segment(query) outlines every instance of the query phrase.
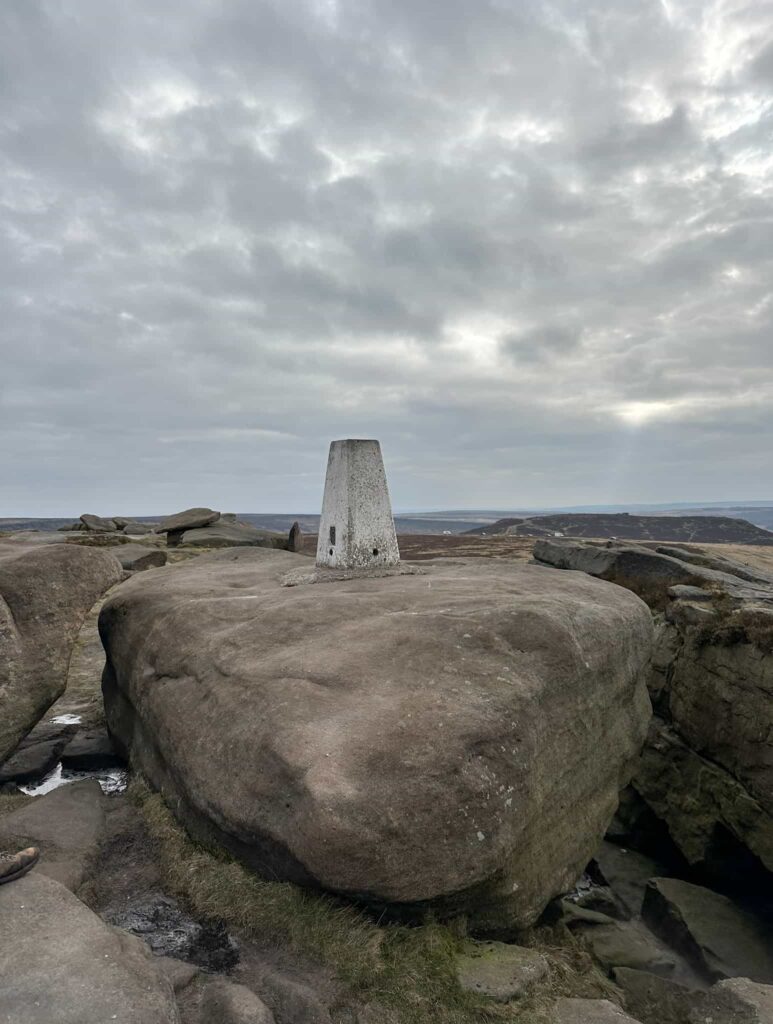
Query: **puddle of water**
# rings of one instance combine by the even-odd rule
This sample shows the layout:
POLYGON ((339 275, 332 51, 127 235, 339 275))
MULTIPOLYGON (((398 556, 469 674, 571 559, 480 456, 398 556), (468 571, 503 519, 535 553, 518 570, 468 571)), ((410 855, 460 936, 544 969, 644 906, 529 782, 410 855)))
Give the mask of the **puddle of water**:
POLYGON ((70 783, 90 778, 97 778, 104 794, 120 793, 124 791, 128 784, 128 770, 118 768, 89 771, 64 770, 60 761, 51 772, 41 780, 18 788, 24 793, 33 796, 40 796, 70 783))
POLYGON ((80 724, 83 716, 70 713, 64 713, 52 718, 51 722, 55 724, 69 725, 72 724, 80 724))

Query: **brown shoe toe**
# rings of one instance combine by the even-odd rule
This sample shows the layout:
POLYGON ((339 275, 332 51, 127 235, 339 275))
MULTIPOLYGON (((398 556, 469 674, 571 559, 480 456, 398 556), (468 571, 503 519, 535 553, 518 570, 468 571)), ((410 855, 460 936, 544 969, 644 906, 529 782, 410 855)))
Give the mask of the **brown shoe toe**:
POLYGON ((40 854, 37 847, 29 847, 13 855, 0 855, 0 885, 17 879, 26 874, 38 862, 40 854))

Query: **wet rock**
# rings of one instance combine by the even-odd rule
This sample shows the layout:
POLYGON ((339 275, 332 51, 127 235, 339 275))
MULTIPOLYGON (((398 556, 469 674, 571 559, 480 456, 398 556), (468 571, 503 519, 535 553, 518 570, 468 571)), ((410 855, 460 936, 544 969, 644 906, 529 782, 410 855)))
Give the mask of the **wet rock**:
POLYGON ((2 1014, 14 1024, 92 1024, 115 1021, 120 1024, 180 1024, 172 986, 153 962, 145 947, 133 937, 109 927, 62 885, 36 870, 12 884, 0 886, 0 976, 2 980, 2 1014))
POLYGON ((160 548, 152 548, 134 544, 128 544, 116 550, 115 554, 124 569, 132 571, 139 571, 155 567, 161 567, 167 563, 167 552, 160 548))
POLYGON ((84 529, 88 531, 107 533, 115 532, 117 529, 116 523, 111 519, 105 518, 90 514, 85 514, 80 517, 80 521, 84 529))
POLYGON ((498 942, 475 942, 469 941, 456 959, 456 975, 461 988, 503 1003, 522 996, 547 975, 549 968, 544 956, 532 949, 498 942))
POLYGON ((206 984, 201 1001, 201 1024, 274 1024, 274 1016, 262 1000, 247 987, 224 979, 216 979, 206 984))
POLYGON ((13 754, 0 768, 0 783, 11 782, 21 785, 43 778, 58 763, 61 753, 72 739, 77 729, 77 725, 66 725, 47 722, 39 722, 18 746, 13 754))
POLYGON ((737 906, 729 898, 702 887, 676 879, 656 878, 648 883, 643 906, 643 917, 653 930, 672 946, 682 952, 697 970, 712 980, 736 977, 748 977, 763 984, 773 982, 773 943, 770 932, 762 922, 737 906))
POLYGON ((429 902, 444 912, 470 912, 478 927, 528 927, 551 897, 568 889, 596 851, 650 720, 646 683, 652 628, 649 610, 634 595, 591 579, 484 559, 429 562, 426 574, 286 588, 279 583, 283 572, 309 565, 304 555, 256 549, 221 552, 127 581, 103 607, 99 628, 108 653, 103 689, 110 732, 197 835, 219 842, 260 873, 357 897, 375 905, 400 904, 407 914, 423 913, 429 902))
POLYGON ((116 559, 108 552, 75 547, 65 543, 39 547, 4 545, 0 553, 0 692, 3 696, 3 708, 0 717, 0 764, 5 760, 64 690, 71 653, 81 625, 87 613, 101 595, 121 577, 122 570, 116 559))
POLYGON ((97 854, 105 826, 105 799, 97 780, 89 779, 69 784, 38 798, 0 819, 0 848, 21 848, 32 845, 38 846, 42 852, 40 862, 34 870, 55 880, 74 892, 84 881, 97 854))
POLYGON ((689 1017, 689 1024, 773 1024, 773 987, 755 983, 746 978, 738 978, 720 982, 713 986, 705 998, 692 1011, 689 1017))
POLYGON ((221 922, 198 922, 190 917, 171 899, 165 896, 151 894, 133 902, 128 906, 106 911, 103 916, 108 923, 127 930, 147 943, 154 954, 187 961, 210 971, 226 971, 232 969, 239 961, 239 947, 221 922))
POLYGON ((104 728, 98 728, 91 730, 81 730, 68 742, 61 755, 61 762, 64 769, 75 771, 92 771, 120 767, 126 764, 115 750, 112 741, 104 728))
POLYGON ((607 1000, 580 999, 562 998, 556 1002, 553 1012, 553 1024, 641 1024, 616 1005, 607 1000))

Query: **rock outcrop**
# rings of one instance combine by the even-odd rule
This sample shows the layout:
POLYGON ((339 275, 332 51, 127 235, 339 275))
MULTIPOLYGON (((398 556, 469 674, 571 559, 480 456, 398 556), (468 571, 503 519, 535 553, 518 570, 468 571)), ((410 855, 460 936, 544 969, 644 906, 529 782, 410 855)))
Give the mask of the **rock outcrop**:
POLYGON ((731 844, 744 848, 773 873, 773 736, 769 702, 773 693, 773 575, 696 549, 659 545, 651 548, 620 544, 595 544, 550 540, 536 543, 534 557, 542 563, 566 569, 577 569, 631 588, 649 602, 656 615, 656 637, 650 691, 656 713, 634 782, 635 788, 665 825, 689 863, 727 874, 722 860, 731 844))
POLYGON ((590 578, 483 560, 425 562, 426 574, 351 580, 320 586, 281 587, 280 577, 309 561, 298 554, 258 549, 221 552, 131 579, 103 606, 99 628, 107 654, 103 688, 109 727, 114 738, 199 838, 220 843, 257 871, 380 905, 398 905, 411 913, 433 904, 443 913, 468 912, 478 928, 524 927, 533 922, 552 896, 570 887, 598 846, 644 737, 651 712, 645 682, 652 637, 650 611, 633 595, 590 578))
POLYGON ((773 1024, 773 987, 754 983, 747 978, 737 978, 720 982, 712 987, 706 997, 692 1011, 688 1019, 688 1024, 706 1024, 708 1020, 713 1024, 773 1024))
POLYGON ((200 547, 211 548, 251 546, 288 549, 288 536, 271 531, 263 530, 246 523, 216 521, 210 526, 183 531, 177 544, 183 547, 200 547))
POLYGON ((165 565, 167 561, 167 553, 161 548, 153 548, 131 543, 115 549, 115 555, 124 569, 134 572, 165 565))
POLYGON ((0 849, 17 849, 31 844, 41 849, 41 862, 35 870, 59 882, 71 891, 75 891, 85 879, 89 867, 95 858, 104 828, 106 800, 96 779, 87 779, 58 788, 0 819, 0 849))
POLYGON ((83 514, 80 518, 81 529, 94 532, 115 532, 118 528, 114 520, 91 514, 83 514))
POLYGON ((648 883, 643 906, 643 917, 656 933, 685 954, 696 970, 712 981, 745 976, 756 982, 773 983, 773 933, 761 921, 742 910, 726 897, 703 887, 673 878, 654 878, 648 883))
POLYGON ((5 545, 0 549, 0 764, 4 761, 63 691, 72 648, 86 614, 102 594, 122 577, 121 567, 113 555, 106 551, 60 544, 39 546, 5 545))
POLYGON ((562 998, 557 1001, 554 1011, 553 1024, 640 1024, 619 1007, 607 1000, 582 999, 574 998, 562 998))

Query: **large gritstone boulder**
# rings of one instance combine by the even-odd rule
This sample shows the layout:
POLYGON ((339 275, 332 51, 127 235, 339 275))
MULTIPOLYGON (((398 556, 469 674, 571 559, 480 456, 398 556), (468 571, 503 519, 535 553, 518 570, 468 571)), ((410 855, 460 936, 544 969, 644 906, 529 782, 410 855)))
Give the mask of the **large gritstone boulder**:
POLYGON ((282 586, 284 574, 309 564, 304 556, 265 549, 228 550, 130 580, 106 603, 99 620, 107 657, 103 686, 109 729, 134 763, 161 791, 195 836, 220 843, 260 873, 348 895, 374 905, 399 904, 409 913, 433 903, 442 913, 468 912, 477 926, 528 926, 553 896, 571 886, 598 846, 646 732, 650 711, 645 681, 653 634, 647 606, 627 591, 586 577, 485 559, 427 561, 421 574, 282 586))
POLYGON ((9 545, 0 547, 0 764, 4 761, 64 690, 72 647, 84 618, 99 597, 123 576, 121 567, 113 555, 106 551, 60 544, 37 547, 9 545))

